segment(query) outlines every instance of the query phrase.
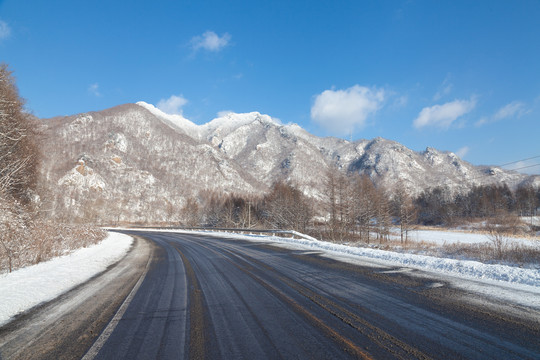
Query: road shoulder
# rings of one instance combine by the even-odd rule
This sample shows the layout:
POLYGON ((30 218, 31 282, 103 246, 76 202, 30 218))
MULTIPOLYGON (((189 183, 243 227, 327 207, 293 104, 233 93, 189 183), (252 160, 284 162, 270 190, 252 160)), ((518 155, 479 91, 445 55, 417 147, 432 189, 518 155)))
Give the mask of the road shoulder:
POLYGON ((132 248, 123 259, 103 272, 54 300, 35 308, 11 322, 0 328, 0 357, 25 359, 50 358, 62 359, 67 358, 81 358, 94 342, 109 322, 132 289, 144 273, 148 263, 152 258, 155 244, 136 236, 132 248))

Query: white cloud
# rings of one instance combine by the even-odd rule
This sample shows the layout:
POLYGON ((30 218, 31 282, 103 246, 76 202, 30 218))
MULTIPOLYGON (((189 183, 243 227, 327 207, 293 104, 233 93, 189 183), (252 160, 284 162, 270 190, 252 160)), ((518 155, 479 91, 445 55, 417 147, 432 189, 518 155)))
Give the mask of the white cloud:
POLYGON ((485 117, 483 117, 475 123, 476 128, 477 127, 480 127, 488 123, 489 123, 489 118, 484 116, 485 117))
POLYGON ((11 29, 7 23, 1 20, 0 21, 0 40, 6 39, 9 37, 11 33, 11 29))
POLYGON ((217 52, 221 50, 229 44, 231 37, 231 35, 227 33, 223 34, 220 38, 215 32, 211 31, 207 31, 200 36, 196 36, 191 39, 191 44, 195 52, 201 49, 213 52, 217 52))
POLYGON ((399 97, 394 101, 394 106, 397 107, 403 107, 407 105, 409 100, 408 97, 409 96, 404 95, 399 97))
POLYGON ((448 95, 451 91, 453 87, 453 85, 450 81, 450 75, 448 75, 444 80, 440 86, 436 94, 434 95, 433 100, 436 101, 440 100, 442 97, 448 95))
POLYGON ((455 120, 473 110, 476 105, 476 100, 472 98, 469 100, 456 100, 440 105, 436 105, 422 109, 418 116, 413 123, 414 127, 419 128, 427 126, 432 126, 447 129, 455 120))
POLYGON ((99 84, 97 83, 93 83, 95 84, 91 84, 88 88, 88 91, 92 94, 97 97, 101 97, 102 95, 99 91, 99 84))
POLYGON ((520 117, 524 115, 528 112, 525 106, 525 104, 519 101, 514 101, 504 106, 497 111, 493 117, 495 121, 504 119, 512 117, 520 117))
POLYGON ((189 102, 181 95, 173 95, 167 99, 162 99, 157 103, 157 108, 166 113, 169 114, 183 115, 182 107, 189 102))
POLYGON ((365 125, 367 118, 378 110, 381 106, 385 98, 385 90, 354 85, 354 86, 344 90, 326 90, 315 97, 314 103, 311 109, 311 117, 314 121, 336 134, 343 135, 350 133, 355 129, 360 129, 365 125))
POLYGON ((466 156, 470 149, 468 146, 464 146, 457 150, 455 154, 460 158, 462 158, 462 159, 466 156))
POLYGON ((475 124, 476 127, 480 127, 487 124, 506 119, 513 118, 518 118, 527 114, 532 111, 526 107, 525 103, 518 101, 514 101, 500 108, 496 113, 489 117, 483 117, 478 121, 475 124))

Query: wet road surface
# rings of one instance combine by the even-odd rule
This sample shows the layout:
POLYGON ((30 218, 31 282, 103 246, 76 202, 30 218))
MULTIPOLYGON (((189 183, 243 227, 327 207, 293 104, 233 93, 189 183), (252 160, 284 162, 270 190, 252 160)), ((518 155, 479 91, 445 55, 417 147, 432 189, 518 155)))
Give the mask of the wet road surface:
POLYGON ((451 288, 446 284, 412 276, 400 270, 357 266, 331 260, 316 253, 282 249, 259 243, 186 234, 162 233, 144 233, 144 237, 158 245, 145 278, 120 319, 114 320, 114 330, 87 354, 87 358, 106 359, 202 358, 217 359, 346 359, 350 358, 373 359, 460 359, 540 359, 539 323, 538 312, 526 316, 517 316, 516 313, 527 314, 527 309, 519 308, 514 311, 495 310, 466 300, 475 295, 451 288))

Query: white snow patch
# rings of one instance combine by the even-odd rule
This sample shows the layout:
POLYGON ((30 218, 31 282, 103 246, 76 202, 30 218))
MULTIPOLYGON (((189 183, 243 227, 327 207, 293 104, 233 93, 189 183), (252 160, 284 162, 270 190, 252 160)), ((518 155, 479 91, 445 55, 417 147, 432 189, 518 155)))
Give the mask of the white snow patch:
POLYGON ((167 125, 176 130, 182 130, 186 134, 195 138, 199 138, 200 129, 198 125, 185 118, 181 115, 175 114, 168 114, 164 112, 152 105, 142 101, 136 102, 136 104, 146 109, 159 118, 164 121, 167 125))
POLYGON ((277 126, 281 126, 281 122, 277 119, 265 114, 260 114, 259 112, 241 113, 228 112, 219 114, 220 116, 202 125, 198 125, 185 118, 181 115, 175 114, 168 114, 157 108, 153 105, 140 100, 136 104, 146 109, 159 118, 172 128, 176 130, 182 130, 186 135, 201 141, 203 137, 210 141, 215 137, 217 141, 221 139, 241 127, 252 123, 259 120, 262 124, 268 124, 277 126))
MULTIPOLYGON (((408 241, 413 241, 418 242, 422 241, 432 243, 439 245, 452 244, 472 244, 489 243, 491 240, 487 234, 475 233, 464 231, 415 230, 411 230, 408 235, 408 241)), ((508 243, 513 243, 525 246, 534 247, 540 247, 540 243, 539 239, 531 238, 507 237, 508 243)), ((393 236, 394 239, 399 239, 399 236, 393 236)), ((397 229, 395 232, 399 232, 397 229)))
POLYGON ((226 137, 229 134, 241 127, 252 123, 259 120, 262 124, 266 124, 280 126, 280 123, 268 115, 261 114, 258 112, 251 112, 249 113, 228 113, 224 116, 216 118, 200 127, 205 136, 209 139, 215 136, 222 138, 226 137))
POLYGON ((79 249, 67 255, 55 258, 49 261, 19 269, 11 273, 0 275, 0 327, 10 321, 13 317, 38 305, 53 299, 91 278, 119 260, 126 254, 134 239, 127 235, 116 233, 109 233, 108 237, 99 243, 86 248, 79 249))
POLYGON ((79 188, 81 190, 88 190, 101 191, 105 189, 106 185, 104 179, 91 168, 83 164, 85 163, 81 161, 79 165, 71 170, 58 181, 58 185, 63 186, 67 186, 79 188))

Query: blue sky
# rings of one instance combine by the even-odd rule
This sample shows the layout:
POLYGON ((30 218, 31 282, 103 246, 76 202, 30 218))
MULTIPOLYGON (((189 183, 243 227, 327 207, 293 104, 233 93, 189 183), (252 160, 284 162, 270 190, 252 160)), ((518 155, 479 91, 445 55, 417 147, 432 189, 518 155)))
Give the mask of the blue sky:
MULTIPOLYGON (((471 163, 499 165, 540 155, 540 1, 489 1, 256 1, 72 1, 0 0, 0 62, 7 62, 15 74, 21 95, 27 99, 27 107, 40 117, 75 114, 142 100, 180 114, 196 123, 208 122, 223 111, 245 112, 258 111, 279 119, 284 123, 297 123, 314 134, 352 139, 384 137, 421 152, 428 146, 455 152, 471 163)), ((507 166, 513 168, 540 163, 539 157, 507 166)), ((540 165, 521 171, 540 174, 540 165)))

